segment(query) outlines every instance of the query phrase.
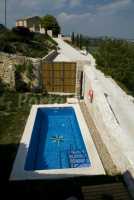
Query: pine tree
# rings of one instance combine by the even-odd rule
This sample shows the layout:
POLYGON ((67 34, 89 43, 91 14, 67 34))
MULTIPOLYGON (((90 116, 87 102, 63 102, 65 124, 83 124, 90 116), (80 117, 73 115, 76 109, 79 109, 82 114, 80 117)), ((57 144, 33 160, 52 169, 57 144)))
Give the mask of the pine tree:
POLYGON ((82 34, 80 34, 79 39, 79 48, 82 49, 83 43, 83 38, 82 34))
POLYGON ((71 41, 72 39, 72 44, 76 43, 75 42, 75 36, 74 32, 72 32, 71 41))
POLYGON ((77 34, 76 39, 76 46, 79 47, 79 34, 77 34))

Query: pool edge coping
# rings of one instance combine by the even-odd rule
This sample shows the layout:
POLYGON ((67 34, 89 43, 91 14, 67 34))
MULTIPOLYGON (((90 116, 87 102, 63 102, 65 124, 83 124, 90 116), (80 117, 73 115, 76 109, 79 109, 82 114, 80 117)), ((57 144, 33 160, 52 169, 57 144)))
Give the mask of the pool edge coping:
POLYGON ((30 111, 23 134, 22 135, 17 153, 10 176, 9 180, 11 181, 20 180, 30 180, 49 179, 53 179, 66 178, 78 176, 86 176, 101 175, 105 175, 105 171, 103 167, 102 163, 99 157, 97 150, 93 141, 92 138, 91 134, 88 128, 85 120, 81 110, 79 104, 69 104, 65 103, 67 104, 53 104, 37 105, 33 105, 30 111), (82 135, 83 140, 88 154, 91 162, 91 166, 87 168, 69 168, 63 169, 45 170, 41 170, 29 171, 25 171, 24 168, 25 163, 27 154, 28 152, 28 148, 30 144, 31 137, 36 116, 38 108, 42 108, 43 107, 73 107, 75 111, 76 116, 82 135), (23 151, 23 147, 25 144, 25 151, 23 151))

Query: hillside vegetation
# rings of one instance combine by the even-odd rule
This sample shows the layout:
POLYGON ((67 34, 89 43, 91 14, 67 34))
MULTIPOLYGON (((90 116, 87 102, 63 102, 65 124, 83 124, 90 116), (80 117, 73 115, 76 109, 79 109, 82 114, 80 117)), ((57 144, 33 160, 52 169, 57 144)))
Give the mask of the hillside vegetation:
POLYGON ((112 77, 127 93, 133 96, 134 96, 134 43, 128 43, 128 42, 124 40, 114 39, 110 39, 106 37, 104 38, 91 38, 87 36, 84 36, 80 34, 76 34, 72 33, 72 45, 77 47, 81 49, 85 49, 90 53, 92 53, 96 60, 97 64, 97 68, 101 70, 105 74, 112 77))
POLYGON ((94 55, 96 59, 97 64, 97 68, 104 72, 107 75, 111 76, 127 93, 134 96, 134 47, 133 43, 129 43, 125 41, 120 40, 116 40, 106 39, 101 42, 95 54, 94 55))
POLYGON ((71 45, 75 46, 73 47, 78 47, 80 49, 86 49, 88 52, 93 53, 95 52, 99 45, 102 40, 101 38, 92 38, 88 36, 85 36, 81 34, 75 34, 73 31, 71 38, 71 42, 72 40, 71 45))
POLYGON ((42 26, 43 27, 44 27, 46 31, 48 30, 52 30, 54 36, 57 37, 58 35, 59 34, 60 34, 61 29, 59 24, 57 20, 54 16, 50 15, 47 15, 45 16, 41 18, 40 18, 42 26))
POLYGON ((35 58, 38 57, 44 57, 50 50, 55 49, 56 49, 56 42, 52 40, 52 38, 47 35, 42 35, 44 34, 30 32, 27 28, 21 27, 16 28, 16 27, 11 30, 8 29, 1 25, 0 28, 0 51, 2 51, 8 53, 17 54, 35 58))

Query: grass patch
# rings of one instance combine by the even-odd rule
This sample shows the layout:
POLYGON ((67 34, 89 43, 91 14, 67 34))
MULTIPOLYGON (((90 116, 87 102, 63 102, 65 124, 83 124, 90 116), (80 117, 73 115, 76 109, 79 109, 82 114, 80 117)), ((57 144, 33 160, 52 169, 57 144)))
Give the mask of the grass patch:
POLYGON ((66 101, 66 97, 51 95, 34 94, 30 93, 22 94, 23 93, 9 92, 5 92, 0 98, 0 143, 18 142, 19 141, 17 140, 21 138, 16 136, 20 135, 22 135, 17 132, 22 132, 22 130, 26 121, 28 115, 33 104, 45 104, 50 103, 48 104, 59 103, 65 103, 66 101), (17 139, 15 141, 15 138, 19 138, 17 139))
POLYGON ((0 158, 3 168, 2 166, 3 171, 0 172, 0 177, 1 175, 3 179, 7 179, 9 175, 11 169, 12 163, 16 154, 17 148, 23 132, 31 107, 34 104, 45 104, 49 103, 53 104, 54 103, 65 103, 66 101, 66 97, 50 95, 46 95, 38 94, 27 93, 5 92, 0 97, 0 158))

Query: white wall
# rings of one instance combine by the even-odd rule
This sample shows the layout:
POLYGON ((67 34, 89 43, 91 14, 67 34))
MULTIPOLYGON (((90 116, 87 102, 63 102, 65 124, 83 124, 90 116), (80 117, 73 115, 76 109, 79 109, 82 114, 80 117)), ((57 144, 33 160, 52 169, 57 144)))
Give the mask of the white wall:
POLYGON ((131 139, 126 135, 124 133, 122 129, 117 122, 115 117, 112 111, 109 106, 104 94, 103 88, 96 74, 95 61, 91 55, 91 65, 84 66, 84 86, 83 90, 84 94, 84 100, 88 110, 90 114, 93 119, 96 126, 100 134, 102 140, 110 154, 113 161, 118 170, 123 174, 126 181, 131 192, 132 194, 134 191, 134 183, 131 178, 127 176, 127 179, 126 177, 126 173, 129 172, 133 178, 134 176, 134 168, 133 163, 128 155, 132 154, 132 150, 133 148, 131 139), (89 89, 92 89, 94 94, 93 102, 91 103, 88 97, 88 93, 89 89))

